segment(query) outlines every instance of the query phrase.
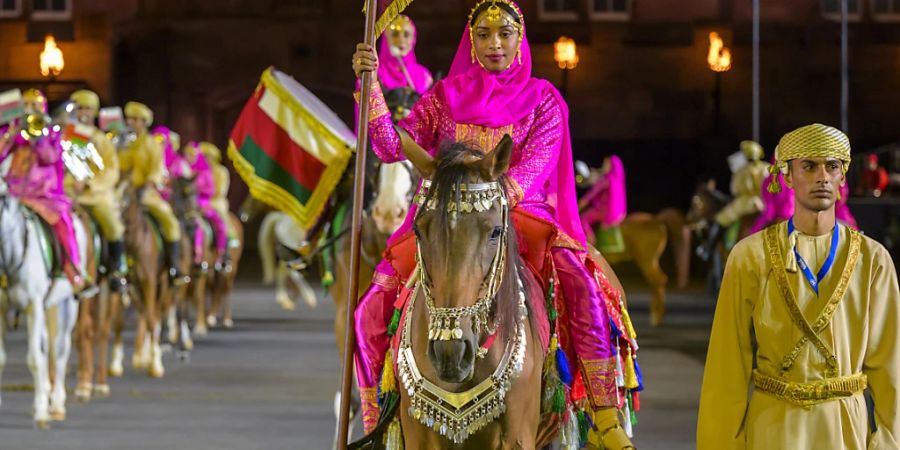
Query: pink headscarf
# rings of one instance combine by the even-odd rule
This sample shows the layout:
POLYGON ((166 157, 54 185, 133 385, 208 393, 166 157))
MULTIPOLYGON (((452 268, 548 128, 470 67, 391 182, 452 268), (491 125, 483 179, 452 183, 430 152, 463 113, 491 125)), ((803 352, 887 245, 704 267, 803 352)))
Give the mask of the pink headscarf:
MULTIPOLYGON (((378 57, 379 63, 377 74, 379 80, 383 85, 385 90, 408 86, 408 82, 401 67, 400 59, 392 55, 387 34, 389 30, 382 35, 380 40, 378 57)), ((413 35, 409 52, 402 58, 402 62, 405 67, 414 86, 415 91, 422 94, 429 88, 433 80, 432 76, 429 70, 417 62, 415 51, 417 32, 414 23, 410 20, 413 31, 413 35)))
POLYGON ((625 183, 625 174, 624 167, 619 157, 615 155, 610 156, 610 171, 603 176, 607 179, 608 186, 605 193, 606 199, 605 203, 607 207, 602 211, 601 223, 605 226, 610 226, 617 225, 623 221, 626 215, 627 209, 625 183))
POLYGON ((586 241, 579 217, 569 125, 569 116, 567 104, 560 94, 548 81, 532 77, 532 58, 529 44, 526 36, 524 22, 522 28, 521 63, 516 55, 512 66, 500 73, 492 73, 486 70, 477 62, 472 62, 472 48, 469 23, 467 23, 456 54, 447 78, 436 84, 434 89, 439 98, 443 97, 454 122, 496 128, 514 124, 533 112, 543 99, 546 91, 551 91, 561 108, 563 130, 556 176, 550 175, 547 197, 549 205, 554 208, 556 221, 569 236, 586 246, 586 241))

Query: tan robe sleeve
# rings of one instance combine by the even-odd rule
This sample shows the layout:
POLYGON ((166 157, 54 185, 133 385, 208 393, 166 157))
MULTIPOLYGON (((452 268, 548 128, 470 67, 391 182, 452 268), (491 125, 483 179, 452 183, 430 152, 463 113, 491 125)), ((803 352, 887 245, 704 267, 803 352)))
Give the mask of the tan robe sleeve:
POLYGON ((877 430, 870 438, 869 449, 899 449, 900 425, 898 394, 897 389, 900 384, 900 337, 897 330, 900 325, 900 295, 897 272, 887 252, 882 247, 873 258, 873 273, 869 304, 868 343, 864 361, 863 370, 867 377, 874 404, 874 416, 877 430))
POLYGON ((748 393, 753 361, 751 338, 753 297, 759 290, 758 278, 752 265, 759 264, 750 254, 746 239, 737 246, 728 259, 719 295, 711 333, 701 392, 697 434, 697 449, 705 450, 745 449, 744 423, 748 402, 748 393))
POLYGON ((98 173, 90 180, 89 185, 91 190, 103 192, 110 191, 114 188, 119 179, 119 163, 116 149, 110 140, 101 132, 97 132, 94 137, 93 141, 103 162, 104 167, 103 171, 97 170, 98 173))

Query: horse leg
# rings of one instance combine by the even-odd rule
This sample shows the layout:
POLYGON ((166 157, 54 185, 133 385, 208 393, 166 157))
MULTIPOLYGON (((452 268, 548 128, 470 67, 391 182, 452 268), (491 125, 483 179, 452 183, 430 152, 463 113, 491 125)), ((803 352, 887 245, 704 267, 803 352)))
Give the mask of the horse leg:
POLYGON ((657 234, 657 245, 653 246, 649 245, 642 245, 637 243, 630 248, 634 251, 634 259, 645 278, 651 289, 650 322, 652 326, 657 326, 662 323, 665 313, 665 286, 667 282, 667 277, 660 267, 659 260, 666 243, 665 231, 661 229, 661 233, 657 234))
POLYGON ((69 358, 72 347, 72 334, 78 314, 78 303, 70 297, 62 300, 56 307, 56 312, 58 319, 54 345, 55 351, 55 377, 50 398, 50 411, 51 419, 55 421, 63 421, 66 417, 66 405, 67 394, 65 384, 69 358))
MULTIPOLYGON (((6 307, 0 307, 0 311, 3 315, 3 320, 0 320, 0 385, 2 385, 2 375, 5 368, 6 361, 5 342, 4 340, 7 327, 6 319, 7 311, 6 307)), ((7 300, 3 298, 2 294, 0 294, 0 304, 7 300)), ((2 398, 0 398, 0 405, 2 405, 2 398)))
POLYGON ((95 305, 96 299, 85 299, 78 303, 78 317, 75 336, 76 346, 78 349, 78 359, 77 382, 75 392, 76 400, 80 402, 86 402, 90 400, 93 387, 92 383, 94 367, 93 355, 94 335, 94 321, 92 315, 92 310, 95 305))
POLYGON ((33 418, 36 428, 45 429, 49 428, 50 418, 48 409, 49 403, 50 380, 48 370, 48 351, 47 332, 44 307, 41 300, 31 302, 28 309, 29 346, 28 357, 28 365, 32 373, 34 389, 33 418))
POLYGON ((134 348, 132 356, 132 365, 133 369, 138 370, 146 369, 148 364, 147 358, 147 354, 149 342, 147 342, 148 324, 148 318, 149 314, 146 310, 148 306, 146 299, 142 302, 143 309, 138 316, 134 341, 134 348))
POLYGON ((162 354, 160 346, 161 326, 159 315, 161 308, 165 303, 161 297, 157 298, 157 287, 155 281, 145 285, 145 292, 147 316, 147 329, 149 336, 146 345, 149 351, 148 365, 149 363, 148 375, 154 378, 160 378, 164 376, 165 370, 162 363, 162 354))
POLYGON ((114 319, 112 313, 115 311, 111 307, 111 302, 118 302, 120 294, 109 288, 108 284, 104 284, 104 286, 96 300, 96 331, 95 342, 97 350, 96 384, 94 385, 93 394, 99 397, 109 397, 110 391, 107 378, 108 374, 109 339, 112 323, 114 319))
MULTIPOLYGON (((124 352, 122 334, 124 329, 125 313, 124 297, 128 292, 120 294, 118 293, 112 294, 109 305, 109 313, 110 327, 113 334, 113 347, 112 354, 109 365, 109 375, 113 377, 121 377, 123 373, 123 366, 124 352)), ((140 314, 137 319, 140 321, 140 314)))
MULTIPOLYGON (((195 319, 194 334, 202 338, 208 334, 208 330, 206 322, 207 313, 206 308, 206 292, 208 275, 198 275, 195 283, 192 278, 191 297, 193 300, 196 315, 195 319)), ((187 327, 186 323, 182 326, 187 327)), ((185 316, 185 321, 188 319, 185 316)))
MULTIPOLYGON (((218 295, 220 296, 222 304, 222 308, 223 326, 229 329, 233 327, 232 303, 230 295, 233 289, 234 280, 237 272, 234 270, 230 273, 225 275, 220 289, 218 289, 218 295)), ((233 259, 232 265, 236 268, 236 259, 233 259)))
POLYGON ((296 309, 296 305, 288 293, 286 283, 288 276, 288 269, 284 263, 280 262, 277 267, 275 276, 276 290, 276 302, 286 311, 292 311, 296 309))

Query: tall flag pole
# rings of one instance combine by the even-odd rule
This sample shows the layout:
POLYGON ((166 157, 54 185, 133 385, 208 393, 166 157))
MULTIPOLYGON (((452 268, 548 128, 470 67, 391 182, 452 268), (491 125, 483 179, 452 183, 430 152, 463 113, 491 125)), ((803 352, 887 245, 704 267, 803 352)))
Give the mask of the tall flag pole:
MULTIPOLYGON (((356 343, 354 316, 358 298, 358 278, 360 254, 362 215, 365 181, 366 151, 368 144, 368 101, 374 74, 370 72, 362 72, 360 83, 360 104, 358 122, 356 160, 354 176, 354 190, 351 227, 350 267, 347 298, 348 302, 345 332, 342 378, 342 384, 337 447, 343 450, 347 449, 349 418, 349 410, 353 376, 354 354, 356 343)), ((366 0, 364 11, 366 16, 364 42, 374 49, 376 36, 381 33, 413 0, 366 0)))
POLYGON ((752 31, 752 41, 753 45, 752 54, 752 122, 752 133, 754 142, 760 142, 760 43, 760 0, 753 0, 752 9, 753 20, 752 31))

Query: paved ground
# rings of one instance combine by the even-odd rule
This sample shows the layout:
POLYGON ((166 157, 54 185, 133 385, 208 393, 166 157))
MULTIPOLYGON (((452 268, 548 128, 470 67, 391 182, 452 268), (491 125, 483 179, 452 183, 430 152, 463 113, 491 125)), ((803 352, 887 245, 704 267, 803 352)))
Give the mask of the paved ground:
MULTIPOLYGON (((271 291, 251 281, 241 283, 235 295, 235 329, 214 331, 205 339, 199 341, 189 364, 180 363, 170 354, 165 355, 166 377, 156 381, 126 369, 125 378, 112 380, 113 397, 88 404, 70 404, 68 421, 54 424, 50 431, 33 430, 30 416, 31 392, 4 391, 0 413, 0 450, 84 449, 236 449, 326 449, 331 445, 334 422, 332 411, 333 394, 339 384, 339 359, 334 348, 332 329, 333 308, 326 301, 313 311, 301 305, 296 312, 283 312, 275 305, 271 291)), ((648 390, 644 393, 635 442, 640 449, 693 449, 697 403, 713 300, 699 289, 670 293, 670 314, 666 325, 653 329, 647 325, 647 294, 637 281, 626 282, 642 348, 639 354, 648 390)), ((21 330, 9 333, 9 362, 2 382, 7 385, 27 384, 32 380, 25 364, 25 333, 21 330)), ((130 362, 130 349, 126 350, 126 362, 130 362)))

